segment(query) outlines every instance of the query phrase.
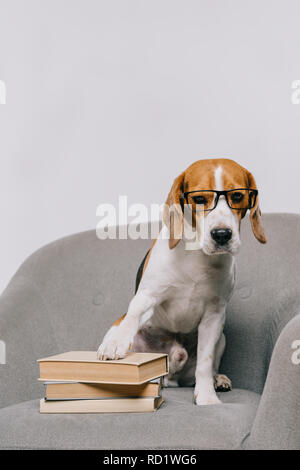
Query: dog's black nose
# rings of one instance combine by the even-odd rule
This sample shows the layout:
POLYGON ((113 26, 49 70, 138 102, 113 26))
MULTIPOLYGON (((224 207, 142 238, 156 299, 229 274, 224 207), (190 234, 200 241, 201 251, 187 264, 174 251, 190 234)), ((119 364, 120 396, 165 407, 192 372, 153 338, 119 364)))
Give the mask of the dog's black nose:
POLYGON ((215 229, 211 231, 211 236, 215 242, 219 245, 224 245, 231 239, 232 235, 232 230, 230 229, 215 229))

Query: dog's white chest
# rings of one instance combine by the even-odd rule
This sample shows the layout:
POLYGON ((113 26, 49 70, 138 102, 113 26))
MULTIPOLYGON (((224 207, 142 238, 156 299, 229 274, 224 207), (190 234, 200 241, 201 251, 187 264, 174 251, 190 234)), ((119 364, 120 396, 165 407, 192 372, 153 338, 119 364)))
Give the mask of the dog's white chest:
POLYGON ((227 302, 231 294, 234 283, 234 259, 230 255, 213 257, 208 257, 201 252, 195 253, 179 252, 174 260, 169 260, 168 268, 161 279, 159 283, 165 283, 166 287, 163 291, 160 302, 155 306, 153 314, 149 321, 153 326, 163 328, 176 333, 177 332, 188 333, 198 326, 204 313, 208 310, 218 309, 219 305, 227 302))
POLYGON ((169 298, 163 302, 155 309, 155 313, 153 317, 154 321, 158 320, 169 330, 173 332, 179 332, 186 333, 191 331, 198 325, 205 310, 206 299, 205 296, 205 290, 202 285, 196 284, 192 286, 181 285, 170 289, 169 294, 169 298))

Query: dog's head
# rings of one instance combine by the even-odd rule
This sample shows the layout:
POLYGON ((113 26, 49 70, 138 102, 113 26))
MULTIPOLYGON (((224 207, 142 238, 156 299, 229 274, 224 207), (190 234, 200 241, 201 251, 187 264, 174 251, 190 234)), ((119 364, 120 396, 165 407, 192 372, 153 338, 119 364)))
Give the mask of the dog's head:
POLYGON ((170 231, 169 245, 170 249, 174 248, 182 238, 184 226, 184 210, 190 210, 192 214, 192 220, 195 224, 195 214, 201 212, 204 217, 203 250, 207 255, 227 253, 235 254, 238 250, 241 243, 240 238, 240 228, 241 220, 249 209, 253 234, 259 242, 266 243, 266 237, 262 224, 256 185, 254 178, 250 172, 232 160, 228 159, 208 159, 195 162, 176 178, 169 193, 164 209, 163 218, 170 231))

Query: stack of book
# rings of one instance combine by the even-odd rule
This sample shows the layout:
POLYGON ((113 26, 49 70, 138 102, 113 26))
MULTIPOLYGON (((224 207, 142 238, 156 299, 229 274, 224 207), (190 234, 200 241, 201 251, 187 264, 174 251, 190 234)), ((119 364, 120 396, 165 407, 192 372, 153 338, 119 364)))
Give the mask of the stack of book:
POLYGON ((38 360, 40 367, 40 376, 39 380, 45 383, 45 396, 40 402, 40 413, 79 413, 148 412, 157 410, 163 401, 161 394, 161 378, 168 373, 168 358, 167 354, 151 353, 129 353, 124 359, 103 361, 97 359, 96 352, 90 351, 73 351, 38 360))

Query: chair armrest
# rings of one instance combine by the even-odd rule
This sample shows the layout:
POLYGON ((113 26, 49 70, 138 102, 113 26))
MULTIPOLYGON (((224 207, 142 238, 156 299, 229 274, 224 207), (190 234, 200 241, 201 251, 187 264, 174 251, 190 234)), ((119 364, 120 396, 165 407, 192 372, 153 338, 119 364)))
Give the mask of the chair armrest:
POLYGON ((256 449, 300 449, 300 315, 297 315, 289 321, 282 331, 275 345, 263 393, 253 425, 247 448, 256 449))
POLYGON ((13 279, 0 297, 0 340, 5 344, 6 354, 5 364, 0 364, 0 408, 10 405, 42 396, 43 388, 41 384, 36 381, 39 376, 39 368, 36 360, 54 353, 56 345, 55 335, 51 323, 51 317, 47 309, 47 305, 42 296, 40 290, 30 278, 29 274, 25 275, 17 274, 13 279))

